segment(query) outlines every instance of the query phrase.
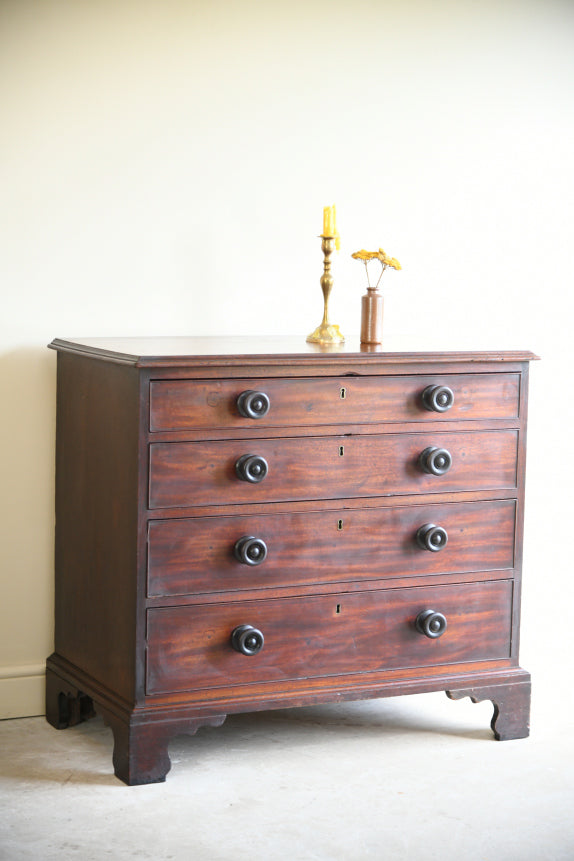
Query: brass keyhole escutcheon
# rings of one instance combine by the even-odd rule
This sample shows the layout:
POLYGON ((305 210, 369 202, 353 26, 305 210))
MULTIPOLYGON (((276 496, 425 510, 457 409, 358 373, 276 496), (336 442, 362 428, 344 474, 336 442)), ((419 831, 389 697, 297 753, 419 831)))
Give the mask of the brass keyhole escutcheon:
POLYGON ((341 399, 345 399, 346 397, 346 389, 345 387, 341 387, 340 390, 340 397, 341 399))
POLYGON ((342 457, 344 456, 344 446, 342 445, 340 446, 339 447, 339 456, 342 457))

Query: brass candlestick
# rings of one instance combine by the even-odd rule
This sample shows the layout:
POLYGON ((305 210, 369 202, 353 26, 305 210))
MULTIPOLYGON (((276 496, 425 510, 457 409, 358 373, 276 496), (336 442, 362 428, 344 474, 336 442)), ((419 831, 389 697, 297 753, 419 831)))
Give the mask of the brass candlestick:
POLYGON ((339 344, 344 343, 344 337, 340 331, 339 326, 329 322, 328 304, 330 295, 334 281, 331 272, 331 255, 335 249, 336 241, 336 237, 321 235, 321 246, 324 256, 324 271, 320 281, 324 299, 324 309, 323 318, 321 324, 307 337, 306 341, 310 343, 327 344, 339 344))

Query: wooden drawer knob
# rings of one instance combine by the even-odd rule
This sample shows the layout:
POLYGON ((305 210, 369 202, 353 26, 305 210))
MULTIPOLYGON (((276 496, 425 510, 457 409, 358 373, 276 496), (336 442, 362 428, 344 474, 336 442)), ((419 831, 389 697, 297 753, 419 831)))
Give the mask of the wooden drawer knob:
POLYGON ((256 566, 264 562, 267 556, 267 546, 263 540, 254 536, 242 536, 235 544, 234 549, 234 553, 237 560, 242 563, 251 566, 256 566))
POLYGON ((452 465, 452 458, 448 450, 434 446, 426 448, 419 456, 419 465, 425 473, 438 476, 443 475, 449 471, 452 465))
POLYGON ((422 394, 423 405, 427 410, 442 413, 447 411, 453 406, 454 400, 454 393, 448 386, 432 385, 425 388, 422 394))
POLYGON ((418 632, 431 639, 437 639, 447 630, 447 621, 445 616, 439 612, 430 609, 420 612, 415 621, 415 626, 418 632))
POLYGON ((434 552, 442 551, 448 542, 448 534, 444 528, 431 523, 422 525, 416 533, 416 540, 418 545, 423 549, 434 552))
POLYGON ((264 637, 261 631, 248 624, 237 626, 233 631, 231 637, 231 644, 234 649, 242 654, 249 656, 254 655, 262 650, 264 643, 264 637))
POLYGON ((236 402, 239 413, 244 417, 252 419, 259 419, 265 416, 268 412, 270 408, 270 400, 267 394, 263 392, 251 390, 247 390, 239 395, 236 402))
POLYGON ((258 483, 264 480, 268 472, 268 465, 265 459, 261 456, 250 454, 245 454, 235 464, 236 475, 242 480, 251 483, 258 483))

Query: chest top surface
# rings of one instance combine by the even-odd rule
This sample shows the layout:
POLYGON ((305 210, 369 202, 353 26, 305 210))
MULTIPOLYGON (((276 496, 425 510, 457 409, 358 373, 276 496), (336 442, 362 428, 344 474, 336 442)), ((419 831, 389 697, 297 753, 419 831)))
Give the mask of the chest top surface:
POLYGON ((432 345, 418 343, 409 348, 404 338, 386 339, 382 346, 364 346, 355 338, 333 348, 307 343, 300 336, 261 337, 238 336, 230 337, 194 336, 181 336, 165 337, 148 337, 56 338, 49 346, 56 351, 90 356, 106 361, 131 365, 144 368, 179 367, 199 367, 215 363, 227 367, 265 364, 270 366, 288 363, 294 366, 336 367, 351 362, 373 368, 405 364, 459 363, 520 362, 538 359, 534 353, 523 349, 513 350, 474 349, 454 350, 434 349, 432 345))

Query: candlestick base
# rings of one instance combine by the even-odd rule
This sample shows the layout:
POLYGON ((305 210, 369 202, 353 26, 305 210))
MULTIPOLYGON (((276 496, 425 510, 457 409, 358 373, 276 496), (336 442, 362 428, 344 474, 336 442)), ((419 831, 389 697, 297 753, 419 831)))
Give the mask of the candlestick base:
POLYGON ((308 336, 306 340, 309 343, 326 344, 339 344, 344 343, 345 339, 337 324, 322 323, 308 336))

